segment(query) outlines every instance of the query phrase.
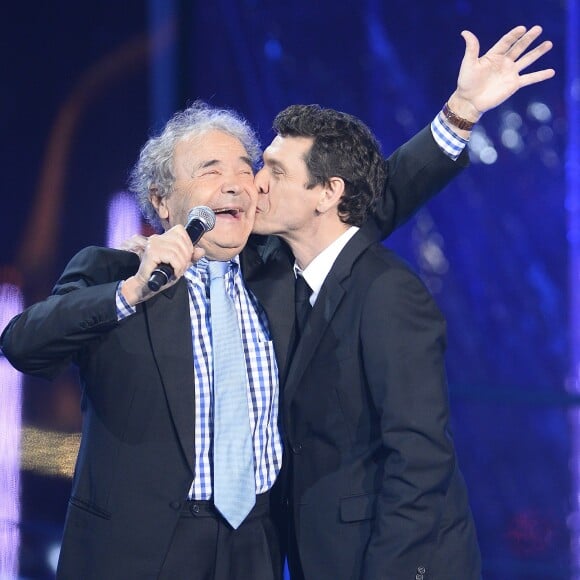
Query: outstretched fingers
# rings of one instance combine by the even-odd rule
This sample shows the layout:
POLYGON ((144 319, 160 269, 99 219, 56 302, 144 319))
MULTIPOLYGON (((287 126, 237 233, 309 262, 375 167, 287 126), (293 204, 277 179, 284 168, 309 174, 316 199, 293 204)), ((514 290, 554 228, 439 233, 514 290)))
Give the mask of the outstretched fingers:
POLYGON ((541 34, 543 30, 541 26, 535 25, 530 29, 514 43, 506 54, 508 56, 515 62, 529 47, 541 34))
POLYGON ((531 73, 520 75, 520 86, 527 86, 533 84, 538 83, 553 77, 555 73, 554 69, 543 69, 545 70, 538 71, 531 73))
POLYGON ((493 45, 486 54, 489 55, 495 54, 504 55, 508 53, 512 47, 526 36, 526 26, 517 26, 500 38, 500 40, 493 45))
POLYGON ((523 70, 532 64, 536 61, 542 56, 548 52, 552 49, 553 45, 551 41, 545 41, 539 45, 529 52, 525 54, 515 62, 519 71, 523 70))

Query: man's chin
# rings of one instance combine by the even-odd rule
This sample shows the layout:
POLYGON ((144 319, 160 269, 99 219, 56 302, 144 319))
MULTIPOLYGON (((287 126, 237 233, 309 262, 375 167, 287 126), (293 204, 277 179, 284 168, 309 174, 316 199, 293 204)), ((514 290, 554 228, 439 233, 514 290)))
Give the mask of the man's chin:
POLYGON ((243 247, 237 248, 215 248, 215 247, 210 250, 206 250, 205 256, 208 260, 221 261, 226 261, 230 260, 239 255, 243 247))

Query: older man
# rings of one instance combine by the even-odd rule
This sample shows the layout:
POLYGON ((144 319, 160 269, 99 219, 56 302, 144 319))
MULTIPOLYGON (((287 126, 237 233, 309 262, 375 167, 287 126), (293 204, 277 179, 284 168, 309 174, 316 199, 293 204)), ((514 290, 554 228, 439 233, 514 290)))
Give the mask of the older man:
POLYGON ((134 253, 87 247, 71 260, 50 298, 27 309, 6 329, 2 341, 4 352, 18 369, 49 378, 73 360, 79 366, 83 391, 83 430, 57 575, 62 578, 279 578, 282 565, 276 532, 269 513, 269 492, 281 468, 282 452, 278 427, 278 381, 275 359, 265 314, 241 278, 237 257, 247 241, 254 222, 257 194, 253 181, 253 167, 260 149, 251 128, 234 114, 198 104, 175 116, 160 135, 146 143, 133 174, 133 183, 145 196, 144 204, 166 232, 150 239, 140 261, 134 253), (213 434, 213 345, 209 295, 209 268, 217 261, 230 265, 225 279, 239 317, 247 364, 246 388, 250 424, 255 452, 254 506, 243 517, 243 524, 222 514, 214 505, 213 434), (216 226, 201 239, 204 258, 191 267, 192 260, 198 257, 184 227, 190 207, 207 205, 216 212, 216 226), (152 271, 160 262, 172 265, 175 278, 158 293, 153 293, 147 284, 152 271))
MULTIPOLYGON (((83 432, 66 523, 58 574, 60 578, 164 578, 269 579, 281 576, 282 560, 275 519, 278 515, 275 488, 283 459, 278 421, 278 374, 284 372, 293 323, 292 259, 285 245, 272 238, 253 238, 242 252, 252 228, 258 195, 252 177, 259 150, 253 132, 236 114, 198 104, 173 117, 161 134, 145 144, 131 182, 147 217, 165 231, 148 239, 140 254, 87 247, 71 260, 50 297, 14 318, 1 336, 4 355, 21 371, 50 378, 72 361, 79 367, 82 386, 83 432), (214 364, 221 346, 215 342, 213 272, 217 263, 226 263, 225 283, 243 347, 245 406, 250 429, 254 496, 234 516, 216 496, 216 487, 223 489, 223 468, 216 468, 217 441, 224 437, 216 422, 216 386, 221 364, 214 364), (184 227, 190 208, 203 204, 216 211, 216 226, 194 247, 184 227), (162 263, 171 265, 174 277, 158 293, 148 287, 149 275, 162 263)), ((378 204, 377 221, 382 237, 462 169, 466 159, 453 160, 465 143, 440 119, 387 160, 390 175, 378 204)), ((479 91, 492 92, 499 103, 505 96, 497 80, 470 63, 464 69, 472 74, 456 104, 458 115, 479 91)), ((265 216, 268 203, 259 203, 265 216)), ((230 487, 242 486, 233 477, 230 487)))

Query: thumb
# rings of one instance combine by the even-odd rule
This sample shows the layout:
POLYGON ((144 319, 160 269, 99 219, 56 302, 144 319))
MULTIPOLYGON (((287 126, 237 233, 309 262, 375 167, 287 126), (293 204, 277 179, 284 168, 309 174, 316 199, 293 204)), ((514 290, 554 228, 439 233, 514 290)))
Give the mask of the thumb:
POLYGON ((469 62, 475 62, 479 57, 479 53, 480 47, 479 42, 476 36, 468 30, 465 30, 460 33, 465 42, 465 51, 463 59, 469 62))

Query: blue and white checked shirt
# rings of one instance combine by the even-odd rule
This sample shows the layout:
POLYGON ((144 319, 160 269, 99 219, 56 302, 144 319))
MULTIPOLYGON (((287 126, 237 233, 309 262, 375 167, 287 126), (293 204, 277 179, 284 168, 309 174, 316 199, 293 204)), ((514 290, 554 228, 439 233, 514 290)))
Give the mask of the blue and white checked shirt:
MULTIPOLYGON (((240 271, 239 262, 236 257, 225 278, 228 291, 235 304, 243 342, 247 367, 248 385, 247 391, 250 422, 253 438, 255 463, 256 493, 263 493, 272 487, 280 470, 282 461, 282 444, 278 426, 279 391, 277 365, 265 313, 254 296, 245 288, 240 271)), ((196 409, 195 424, 195 476, 189 495, 191 499, 206 500, 212 497, 213 383, 212 348, 208 289, 209 281, 206 258, 186 270, 185 277, 188 285, 190 317, 192 324, 192 337, 196 409)), ((117 312, 119 320, 137 311, 124 300, 119 288, 117 295, 117 312)))
POLYGON ((431 123, 431 132, 437 144, 447 156, 454 160, 456 160, 462 152, 468 142, 468 141, 456 134, 444 121, 445 118, 442 111, 441 111, 431 123))

